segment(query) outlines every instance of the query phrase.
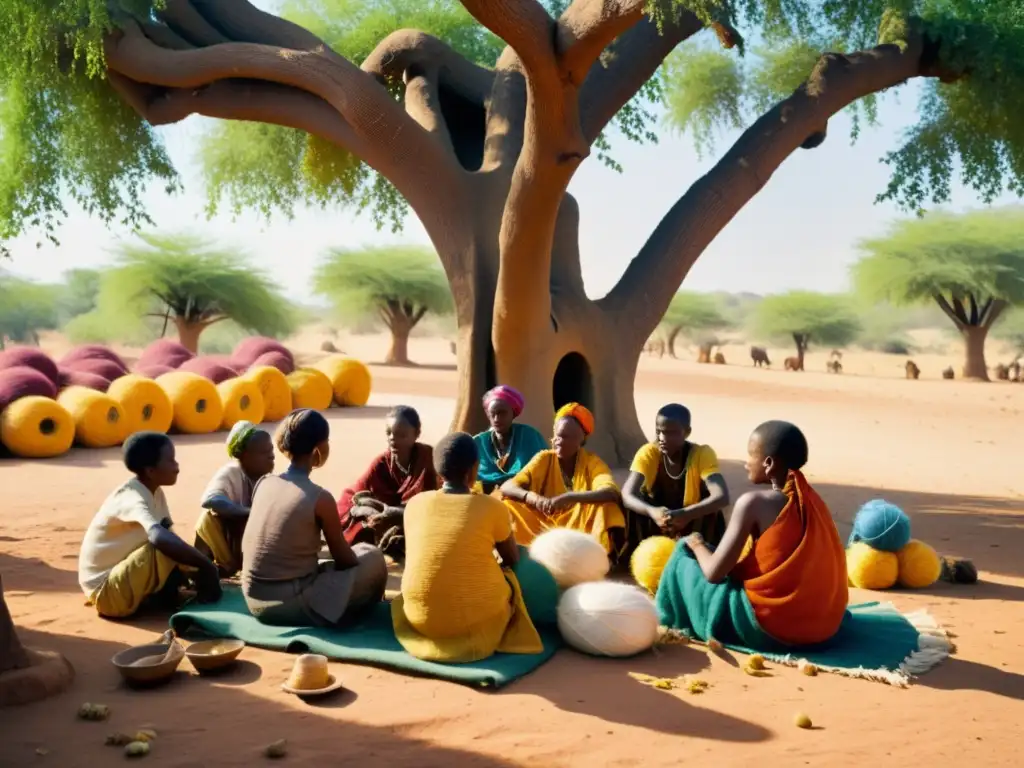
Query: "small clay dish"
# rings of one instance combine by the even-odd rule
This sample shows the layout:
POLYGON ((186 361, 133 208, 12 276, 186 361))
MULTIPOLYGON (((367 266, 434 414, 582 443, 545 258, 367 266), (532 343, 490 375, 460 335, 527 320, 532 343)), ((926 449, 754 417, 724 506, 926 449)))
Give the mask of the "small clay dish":
POLYGON ((176 642, 169 646, 163 643, 138 646, 121 651, 112 658, 112 662, 127 683, 138 685, 150 685, 165 681, 174 674, 185 655, 184 649, 176 642))
POLYGON ((285 683, 281 684, 281 690, 287 693, 295 695, 301 698, 309 698, 318 697, 344 688, 342 681, 334 675, 329 675, 325 686, 320 688, 310 689, 300 689, 294 688, 285 683))
POLYGON ((241 652, 245 647, 245 641, 234 639, 213 639, 192 643, 185 649, 185 653, 193 667, 200 673, 218 671, 225 668, 234 663, 241 652))

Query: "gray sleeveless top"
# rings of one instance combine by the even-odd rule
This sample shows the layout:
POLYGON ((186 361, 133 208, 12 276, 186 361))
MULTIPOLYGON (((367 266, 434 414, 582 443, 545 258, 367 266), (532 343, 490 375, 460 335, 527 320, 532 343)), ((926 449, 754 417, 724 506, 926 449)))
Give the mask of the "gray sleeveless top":
POLYGON ((242 541, 243 565, 242 582, 246 584, 253 582, 283 582, 306 578, 316 573, 318 568, 318 557, 321 547, 321 532, 315 516, 315 506, 323 490, 306 475, 288 470, 278 476, 267 476, 261 479, 254 491, 252 504, 242 541))

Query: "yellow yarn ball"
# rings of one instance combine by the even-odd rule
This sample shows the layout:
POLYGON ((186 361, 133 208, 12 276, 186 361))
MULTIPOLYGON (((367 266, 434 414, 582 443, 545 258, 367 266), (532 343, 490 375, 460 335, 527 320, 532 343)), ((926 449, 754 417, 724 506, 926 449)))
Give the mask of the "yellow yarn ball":
POLYGON ((80 445, 90 448, 107 448, 121 444, 128 435, 128 421, 120 404, 110 396, 89 388, 78 386, 72 386, 64 389, 58 396, 58 401, 72 417, 75 425, 75 439, 80 445))
POLYGON ((173 426, 177 431, 188 434, 208 434, 219 430, 223 415, 223 407, 216 386, 209 380, 198 374, 182 371, 174 371, 160 376, 155 380, 168 395, 173 409, 173 426))
POLYGON ((263 398, 264 410, 263 421, 274 422, 284 419, 293 409, 291 388, 285 375, 275 367, 267 366, 257 366, 248 371, 245 378, 257 386, 263 398))
POLYGON ((856 542, 847 549, 846 555, 849 580, 852 585, 859 588, 877 590, 889 589, 896 584, 898 572, 898 560, 896 554, 873 549, 867 544, 863 542, 856 542))
POLYGON ((24 458, 50 458, 62 455, 71 449, 75 436, 74 420, 65 408, 56 401, 43 396, 25 396, 11 403, 0 415, 0 441, 14 455, 24 458))
POLYGON ((257 424, 263 421, 265 408, 262 394, 255 382, 244 378, 233 378, 216 385, 223 407, 223 415, 220 429, 229 430, 238 422, 244 420, 257 424))
POLYGON ((298 368, 286 377, 292 392, 292 405, 294 409, 305 408, 317 410, 324 410, 330 407, 334 398, 333 386, 330 379, 322 371, 312 368, 298 368))
POLYGON ((143 431, 168 432, 172 424, 174 412, 170 399, 162 387, 153 380, 134 374, 130 374, 114 380, 107 391, 108 396, 119 402, 125 414, 128 435, 143 431))
POLYGON ((942 569, 941 559, 932 547, 921 541, 913 539, 896 553, 898 560, 898 580, 901 586, 909 588, 926 588, 940 579, 942 569))
POLYGON ((342 407, 364 407, 367 403, 372 389, 372 377, 369 369, 365 364, 358 360, 344 356, 338 355, 326 358, 318 363, 316 368, 324 373, 332 383, 335 401, 342 407))
POLYGON ((654 536, 642 541, 632 555, 630 563, 632 575, 637 583, 653 594, 657 591, 661 576, 666 564, 676 548, 676 543, 673 539, 663 536, 654 536))

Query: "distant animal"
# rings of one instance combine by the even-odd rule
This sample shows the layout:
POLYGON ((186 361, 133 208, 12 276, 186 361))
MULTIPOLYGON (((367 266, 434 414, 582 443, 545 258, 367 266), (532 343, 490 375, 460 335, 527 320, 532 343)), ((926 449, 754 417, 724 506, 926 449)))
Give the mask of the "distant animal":
POLYGON ((797 357, 787 357, 784 362, 784 368, 788 371, 802 371, 803 367, 799 358, 797 357))
POLYGON ((321 351, 331 353, 335 353, 338 351, 334 343, 330 340, 326 340, 322 342, 320 347, 321 351))
POLYGON ((750 354, 754 367, 771 366, 771 362, 765 349, 757 346, 752 346, 750 349, 750 354))
POLYGON ((726 364, 726 360, 724 356, 720 351, 714 355, 714 363, 717 364, 722 365, 726 364))
POLYGON ((906 378, 909 379, 915 380, 919 379, 920 373, 920 369, 911 359, 906 362, 905 368, 906 378))
POLYGON ((1009 381, 1010 375, 1008 366, 1001 364, 997 364, 994 368, 995 379, 1003 381, 1009 381))
POLYGON ((645 343, 644 352, 651 355, 657 355, 660 359, 664 356, 666 349, 666 343, 664 339, 658 338, 654 338, 645 343))
POLYGON ((830 354, 830 359, 840 361, 842 360, 843 355, 841 351, 837 349, 833 349, 830 354))
POLYGON ((706 364, 711 363, 713 346, 712 344, 702 344, 699 346, 697 362, 701 364, 706 364))
POLYGON ((826 363, 827 372, 835 374, 842 374, 842 363, 838 360, 831 360, 826 363))
POLYGON ((953 367, 948 367, 942 371, 942 378, 947 380, 951 380, 955 378, 955 373, 953 367))
POLYGON ((1008 366, 1010 378, 1010 381, 1017 382, 1021 381, 1022 366, 1019 360, 1016 360, 1008 366))

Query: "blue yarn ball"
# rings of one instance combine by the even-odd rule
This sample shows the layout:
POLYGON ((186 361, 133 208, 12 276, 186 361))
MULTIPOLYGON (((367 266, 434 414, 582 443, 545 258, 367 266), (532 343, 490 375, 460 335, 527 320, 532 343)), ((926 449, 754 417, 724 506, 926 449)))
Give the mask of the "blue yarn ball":
POLYGON ((560 595, 560 590, 554 578, 545 566, 530 558, 528 548, 519 545, 519 561, 512 570, 520 586, 527 612, 535 626, 550 625, 557 625, 557 606, 560 595))
POLYGON ((904 547, 911 539, 910 519, 899 507, 882 499, 875 499, 864 504, 856 514, 848 546, 861 541, 877 550, 895 553, 904 547))

